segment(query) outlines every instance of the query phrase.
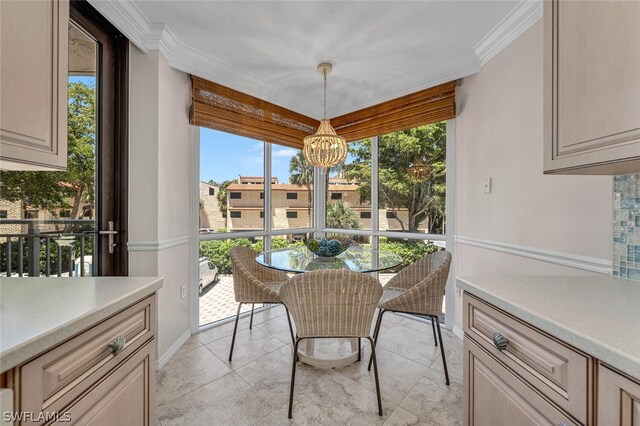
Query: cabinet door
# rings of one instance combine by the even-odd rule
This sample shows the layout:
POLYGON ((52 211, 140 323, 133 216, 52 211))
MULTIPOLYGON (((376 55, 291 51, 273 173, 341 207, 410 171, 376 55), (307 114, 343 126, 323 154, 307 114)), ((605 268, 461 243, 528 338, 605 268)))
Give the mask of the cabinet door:
POLYGON ((126 426, 148 426, 154 424, 155 412, 155 338, 149 342, 122 364, 100 384, 76 402, 60 416, 60 424, 70 421, 76 424, 96 426, 109 426, 113 425, 126 426))
POLYGON ((464 351, 465 423, 472 426, 516 425, 520 426, 553 425, 572 425, 577 424, 550 402, 546 400, 499 362, 472 341, 465 336, 464 351))
POLYGON ((598 370, 599 379, 598 384, 597 415, 597 424, 601 425, 640 426, 640 383, 633 381, 626 377, 600 364, 598 370))
POLYGON ((640 171, 640 61, 640 2, 565 1, 549 0, 544 4, 545 48, 545 172, 619 174, 640 171))
POLYGON ((65 169, 67 161, 67 101, 69 0, 24 0, 20 1, 0 1, 0 85, 2 92, 0 107, 0 169, 15 170, 65 169))

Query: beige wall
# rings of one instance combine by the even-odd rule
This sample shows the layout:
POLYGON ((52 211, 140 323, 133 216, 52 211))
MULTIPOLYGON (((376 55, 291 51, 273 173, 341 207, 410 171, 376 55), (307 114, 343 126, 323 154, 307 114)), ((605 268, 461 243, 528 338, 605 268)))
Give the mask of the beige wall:
POLYGON ((169 67, 165 58, 157 51, 143 53, 131 44, 130 51, 130 158, 129 219, 129 272, 131 276, 162 276, 165 284, 158 294, 158 355, 160 360, 174 348, 175 344, 189 332, 189 296, 181 298, 181 286, 185 285, 189 293, 189 236, 190 232, 189 215, 191 210, 189 191, 189 135, 188 110, 190 103, 190 83, 188 75, 169 67))
POLYGON ((200 181, 199 194, 199 198, 202 206, 199 210, 200 216, 200 228, 207 228, 212 229, 215 231, 222 228, 226 228, 226 220, 220 211, 217 195, 219 190, 217 186, 210 185, 200 181), (213 195, 209 195, 209 189, 214 188, 215 194, 213 195))
MULTIPOLYGON (((456 120, 456 236, 516 245, 532 249, 609 261, 612 256, 612 177, 576 176, 547 176, 542 174, 543 146, 542 92, 543 82, 542 23, 539 21, 485 65, 479 74, 464 79, 456 94, 458 113, 456 120), (482 187, 485 178, 492 178, 492 194, 483 194, 482 187)), ((584 270, 483 248, 457 243, 454 249, 457 276, 530 274, 585 274, 584 270)), ((461 309, 458 303, 456 324, 461 325, 461 309)))

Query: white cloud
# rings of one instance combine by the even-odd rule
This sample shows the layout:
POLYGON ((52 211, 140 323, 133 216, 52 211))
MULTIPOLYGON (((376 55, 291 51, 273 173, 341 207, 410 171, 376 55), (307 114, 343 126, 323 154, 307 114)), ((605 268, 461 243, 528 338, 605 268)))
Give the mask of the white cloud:
POLYGON ((286 148, 281 148, 283 149, 279 149, 272 151, 272 156, 275 157, 291 157, 297 154, 299 151, 294 149, 286 148))

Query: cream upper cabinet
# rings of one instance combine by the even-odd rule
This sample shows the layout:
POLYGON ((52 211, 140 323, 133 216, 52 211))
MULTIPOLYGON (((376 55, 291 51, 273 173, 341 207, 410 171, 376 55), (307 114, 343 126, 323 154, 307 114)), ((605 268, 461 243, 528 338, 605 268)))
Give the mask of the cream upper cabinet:
POLYGON ((58 170, 67 168, 67 102, 69 1, 65 0, 24 0, 20 1, 0 1, 0 62, 1 66, 0 81, 1 93, 0 116, 0 170, 58 170))
POLYGON ((640 1, 572 1, 546 0, 544 6, 544 35, 545 53, 544 76, 545 83, 544 104, 544 172, 576 174, 618 174, 640 172, 640 1))

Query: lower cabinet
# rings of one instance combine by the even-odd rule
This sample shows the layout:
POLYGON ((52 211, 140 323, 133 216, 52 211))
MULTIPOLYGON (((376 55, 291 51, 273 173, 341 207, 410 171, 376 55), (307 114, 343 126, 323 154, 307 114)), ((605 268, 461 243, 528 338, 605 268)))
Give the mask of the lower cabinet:
POLYGON ((573 420, 537 393, 529 386, 496 360, 479 346, 469 339, 465 339, 464 344, 465 368, 465 392, 468 397, 465 407, 465 417, 467 424, 478 426, 509 425, 530 426, 541 425, 578 425, 573 420))
POLYGON ((597 421, 598 425, 640 426, 640 383, 636 382, 625 376, 612 370, 601 363, 598 370, 598 390, 597 413, 597 421))
POLYGON ((155 380, 157 317, 157 296, 153 294, 133 304, 28 361, 2 374, 1 386, 14 390, 13 411, 34 414, 14 421, 14 426, 53 424, 140 426, 152 426, 155 421, 155 380))
POLYGON ((465 424, 470 426, 519 425, 557 425, 640 426, 640 382, 600 362, 592 357, 473 296, 465 293, 463 297, 464 349, 464 360, 465 424))
MULTIPOLYGON (((149 418, 153 412, 154 396, 154 378, 155 363, 153 347, 156 343, 153 339, 121 365, 91 391, 66 410, 69 418, 75 423, 84 425, 101 426, 117 425, 122 426, 129 426, 152 425, 154 420, 149 418)), ((65 424, 63 417, 56 424, 65 424)))

